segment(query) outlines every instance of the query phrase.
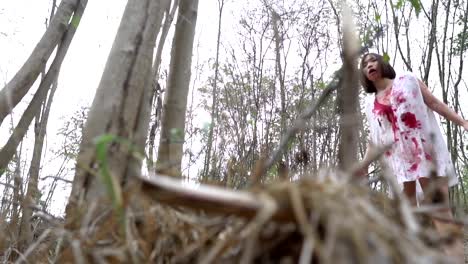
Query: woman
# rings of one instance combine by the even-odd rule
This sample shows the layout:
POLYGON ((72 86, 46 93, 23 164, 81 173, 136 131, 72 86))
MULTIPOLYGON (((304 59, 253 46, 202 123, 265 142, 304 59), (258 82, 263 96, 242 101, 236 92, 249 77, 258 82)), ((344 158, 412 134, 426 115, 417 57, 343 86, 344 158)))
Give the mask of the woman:
MULTIPOLYGON (((411 73, 407 73, 397 76, 392 66, 385 62, 381 55, 369 53, 362 58, 360 67, 362 76, 361 81, 366 92, 371 95, 366 100, 366 113, 370 130, 371 144, 380 145, 394 144, 384 155, 384 160, 395 176, 399 183, 403 185, 403 191, 412 203, 416 206, 416 185, 419 183, 423 191, 427 193, 432 181, 429 177, 433 163, 437 169, 438 188, 439 197, 437 202, 442 202, 448 206, 448 187, 456 184, 457 180, 451 159, 433 112, 437 113, 468 131, 468 122, 431 94, 427 86, 411 73)), ((449 208, 442 212, 445 218, 454 219, 449 208)), ((443 224, 434 220, 437 230, 443 231, 443 224)))

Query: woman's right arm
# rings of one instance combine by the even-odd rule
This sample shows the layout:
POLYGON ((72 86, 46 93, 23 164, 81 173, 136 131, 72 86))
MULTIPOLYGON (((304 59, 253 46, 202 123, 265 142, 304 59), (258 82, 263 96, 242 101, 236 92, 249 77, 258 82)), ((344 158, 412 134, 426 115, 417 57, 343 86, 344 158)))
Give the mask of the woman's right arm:
POLYGON ((456 124, 463 127, 464 129, 468 131, 468 121, 463 119, 461 116, 451 109, 443 102, 441 101, 431 93, 426 85, 422 81, 418 80, 420 85, 421 91, 424 101, 429 108, 437 113, 442 116, 456 124))

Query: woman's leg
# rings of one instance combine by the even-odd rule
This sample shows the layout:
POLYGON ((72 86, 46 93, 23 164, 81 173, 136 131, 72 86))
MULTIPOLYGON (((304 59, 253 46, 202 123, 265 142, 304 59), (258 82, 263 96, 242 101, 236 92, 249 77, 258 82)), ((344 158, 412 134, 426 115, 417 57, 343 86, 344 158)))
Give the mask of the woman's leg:
POLYGON ((419 178, 419 182, 423 190, 425 196, 424 203, 429 204, 438 204, 446 206, 447 208, 440 212, 444 211, 444 215, 445 215, 451 219, 453 219, 452 213, 449 207, 449 200, 448 181, 447 177, 437 177, 433 179, 424 177, 419 178))
POLYGON ((448 181, 447 177, 438 177, 434 179, 426 178, 418 178, 424 193, 424 203, 429 204, 439 204, 446 207, 437 211, 437 217, 434 217, 432 220, 437 231, 442 235, 451 235, 454 239, 453 243, 444 250, 449 255, 458 258, 462 264, 464 257, 463 232, 463 227, 453 223, 454 217, 449 206, 449 200, 448 181))
POLYGON ((414 181, 403 182, 403 191, 406 196, 410 202, 412 204, 410 205, 416 206, 416 182, 414 181))

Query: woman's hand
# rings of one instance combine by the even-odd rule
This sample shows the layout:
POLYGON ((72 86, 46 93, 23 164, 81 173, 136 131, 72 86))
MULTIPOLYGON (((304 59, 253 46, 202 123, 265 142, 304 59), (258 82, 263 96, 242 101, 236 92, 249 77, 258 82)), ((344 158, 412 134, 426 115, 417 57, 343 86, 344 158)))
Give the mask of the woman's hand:
POLYGON ((368 172, 369 166, 366 166, 364 167, 360 170, 359 170, 357 174, 358 174, 359 177, 364 178, 362 177, 366 177, 368 176, 368 172))
POLYGON ((466 132, 467 130, 468 132, 468 120, 466 120, 462 123, 464 124, 462 125, 466 132))

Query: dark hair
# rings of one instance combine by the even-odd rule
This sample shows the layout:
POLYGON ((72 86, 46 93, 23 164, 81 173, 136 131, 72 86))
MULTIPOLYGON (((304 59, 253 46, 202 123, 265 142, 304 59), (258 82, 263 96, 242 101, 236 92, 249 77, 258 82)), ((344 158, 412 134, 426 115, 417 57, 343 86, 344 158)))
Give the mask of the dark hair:
POLYGON ((366 93, 376 93, 377 91, 373 83, 368 79, 367 78, 363 70, 363 64, 365 59, 370 55, 374 56, 376 59, 378 63, 378 69, 380 72, 382 77, 385 78, 394 79, 396 75, 394 68, 387 62, 384 60, 383 56, 380 55, 375 53, 366 53, 362 58, 360 63, 361 83, 366 93))

